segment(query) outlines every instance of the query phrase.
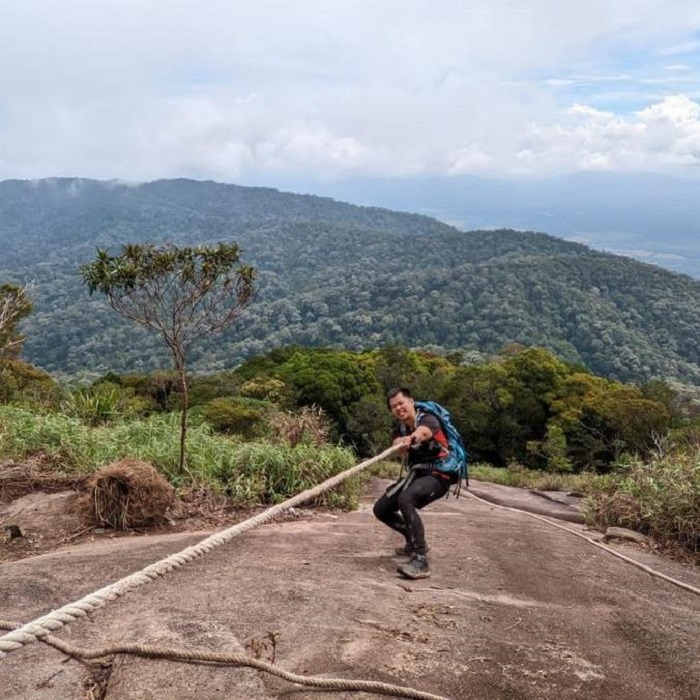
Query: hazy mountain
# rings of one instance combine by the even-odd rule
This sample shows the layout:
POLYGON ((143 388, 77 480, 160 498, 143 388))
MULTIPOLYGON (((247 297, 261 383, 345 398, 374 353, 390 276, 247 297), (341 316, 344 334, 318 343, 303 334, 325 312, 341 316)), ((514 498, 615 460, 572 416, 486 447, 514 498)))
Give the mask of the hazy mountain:
POLYGON ((542 231, 564 238, 585 243, 597 249, 628 256, 700 278, 700 179, 675 177, 651 174, 646 175, 593 173, 581 173, 554 179, 525 179, 495 180, 466 176, 444 177, 360 178, 330 182, 285 183, 299 192, 316 192, 357 204, 377 206, 425 214, 463 229, 502 228, 542 231))
POLYGON ((98 297, 89 297, 78 273, 78 265, 91 261, 97 248, 144 241, 186 244, 235 239, 243 247, 245 261, 259 267, 261 292, 255 304, 233 329, 200 345, 191 359, 193 368, 202 371, 234 367, 247 357, 284 344, 331 345, 357 349, 395 343, 434 349, 496 352, 511 342, 549 347, 564 358, 608 376, 627 380, 669 376, 700 384, 700 281, 540 233, 505 230, 464 232, 428 217, 340 203, 326 198, 296 195, 269 189, 180 180, 160 181, 138 185, 55 178, 38 182, 0 181, 0 281, 33 282, 37 308, 26 324, 26 359, 57 373, 142 371, 169 363, 158 339, 122 320, 98 297))

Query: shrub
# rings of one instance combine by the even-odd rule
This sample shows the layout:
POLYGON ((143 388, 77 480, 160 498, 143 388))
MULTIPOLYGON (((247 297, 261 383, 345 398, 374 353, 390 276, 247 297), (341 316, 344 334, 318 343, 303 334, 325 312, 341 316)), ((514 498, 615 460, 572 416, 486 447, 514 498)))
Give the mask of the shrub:
POLYGON ((21 360, 15 359, 0 360, 0 403, 11 403, 31 407, 55 408, 59 404, 61 392, 59 385, 45 372, 21 360))
POLYGON ((147 404, 143 399, 133 396, 133 391, 124 388, 114 383, 105 381, 96 384, 89 388, 80 388, 74 391, 65 403, 63 408, 69 415, 73 415, 89 425, 96 425, 124 418, 133 417, 147 412, 147 404))
POLYGON ((260 407, 251 404, 250 400, 246 401, 228 398, 217 398, 202 406, 201 414, 210 424, 215 431, 226 434, 237 434, 246 439, 253 439, 263 435, 265 428, 265 410, 260 407))
POLYGON ((663 545, 679 544, 697 556, 700 551, 700 450, 675 453, 645 462, 638 459, 633 459, 602 481, 600 489, 587 500, 586 514, 589 520, 600 526, 619 526, 633 529, 648 535, 663 545))
POLYGON ((246 382, 242 385, 240 390, 242 395, 254 398, 261 399, 277 403, 281 402, 285 397, 289 393, 285 385, 281 380, 269 377, 257 377, 246 382))
POLYGON ((385 460, 376 464, 370 468, 370 473, 380 478, 389 479, 396 482, 404 472, 404 469, 399 461, 391 461, 385 460))

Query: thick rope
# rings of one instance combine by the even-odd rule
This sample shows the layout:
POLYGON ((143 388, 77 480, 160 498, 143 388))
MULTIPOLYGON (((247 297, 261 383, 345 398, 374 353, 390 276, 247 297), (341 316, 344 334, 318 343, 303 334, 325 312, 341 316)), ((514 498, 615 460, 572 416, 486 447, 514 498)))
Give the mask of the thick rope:
POLYGON ((328 479, 320 484, 227 529, 210 536, 198 543, 159 561, 143 569, 82 598, 74 603, 70 603, 39 618, 0 638, 0 659, 4 658, 7 654, 35 641, 49 632, 55 631, 79 618, 84 617, 98 608, 144 584, 148 583, 225 543, 237 536, 257 526, 268 522, 279 515, 318 496, 371 466, 394 455, 400 448, 392 446, 380 454, 328 479))
POLYGON ((691 592, 700 596, 700 589, 659 572, 646 565, 616 551, 580 533, 552 521, 539 515, 515 508, 501 505, 493 503, 481 498, 468 491, 469 496, 489 506, 523 514, 541 521, 585 540, 591 544, 631 564, 653 576, 655 576, 691 592))
MULTIPOLYGON (((98 649, 85 649, 68 644, 61 640, 47 634, 39 640, 74 658, 87 659, 96 659, 117 654, 128 654, 142 657, 193 662, 210 662, 240 667, 249 667, 272 674, 290 682, 304 686, 341 691, 356 691, 417 700, 447 700, 447 698, 408 688, 375 681, 368 681, 337 678, 324 678, 303 676, 286 671, 270 663, 239 653, 223 653, 187 650, 169 647, 137 644, 117 644, 98 649)), ((18 629, 20 625, 8 622, 0 621, 0 629, 18 629)))

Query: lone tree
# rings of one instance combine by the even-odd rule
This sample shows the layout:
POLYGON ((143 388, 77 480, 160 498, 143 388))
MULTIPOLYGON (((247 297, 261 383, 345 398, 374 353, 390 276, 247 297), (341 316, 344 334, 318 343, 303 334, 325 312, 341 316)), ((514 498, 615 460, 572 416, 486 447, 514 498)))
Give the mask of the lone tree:
POLYGON ((33 305, 25 288, 14 284, 1 284, 0 289, 0 360, 17 356, 25 338, 16 331, 17 324, 32 311, 33 305))
POLYGON ((99 290, 107 296, 110 306, 122 316, 161 334, 172 354, 182 391, 183 405, 181 425, 179 471, 184 472, 188 398, 187 389, 186 356, 189 349, 200 338, 222 329, 237 319, 253 298, 255 270, 251 267, 240 264, 240 249, 236 243, 220 243, 214 247, 179 247, 168 245, 161 248, 148 244, 122 246, 122 255, 112 256, 99 248, 94 262, 80 267, 84 282, 89 287, 90 295, 99 290))

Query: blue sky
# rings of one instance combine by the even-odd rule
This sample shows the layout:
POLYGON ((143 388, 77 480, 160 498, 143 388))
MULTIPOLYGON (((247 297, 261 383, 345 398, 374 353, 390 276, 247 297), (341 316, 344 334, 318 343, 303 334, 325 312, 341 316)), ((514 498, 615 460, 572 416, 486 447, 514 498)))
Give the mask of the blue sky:
POLYGON ((591 51, 592 57, 586 61, 539 72, 543 83, 556 93, 556 99, 563 103, 592 105, 599 109, 630 117, 652 104, 663 101, 667 96, 681 94, 697 102, 700 98, 700 34, 689 32, 687 38, 679 37, 680 41, 659 42, 646 48, 638 46, 635 42, 623 43, 616 42, 613 37, 601 41, 598 50, 591 51))
POLYGON ((99 0, 0 0, 0 178, 36 178, 62 175, 137 180, 183 176, 243 184, 316 179, 473 175, 492 178, 543 178, 581 172, 660 173, 697 178, 700 164, 700 3, 696 0, 431 0, 258 0, 254 3, 235 0, 99 0))

